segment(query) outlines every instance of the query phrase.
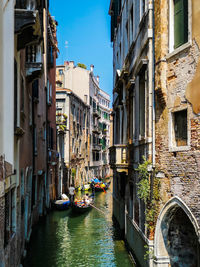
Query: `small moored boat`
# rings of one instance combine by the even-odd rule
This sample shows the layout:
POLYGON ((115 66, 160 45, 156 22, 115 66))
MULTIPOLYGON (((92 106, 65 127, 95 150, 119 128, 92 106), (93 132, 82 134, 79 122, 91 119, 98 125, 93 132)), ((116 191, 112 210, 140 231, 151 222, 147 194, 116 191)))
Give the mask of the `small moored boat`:
POLYGON ((70 200, 56 200, 53 204, 56 209, 59 210, 65 210, 69 208, 70 206, 70 200))
POLYGON ((90 190, 91 189, 90 184, 85 184, 84 186, 83 184, 82 190, 85 191, 90 190))

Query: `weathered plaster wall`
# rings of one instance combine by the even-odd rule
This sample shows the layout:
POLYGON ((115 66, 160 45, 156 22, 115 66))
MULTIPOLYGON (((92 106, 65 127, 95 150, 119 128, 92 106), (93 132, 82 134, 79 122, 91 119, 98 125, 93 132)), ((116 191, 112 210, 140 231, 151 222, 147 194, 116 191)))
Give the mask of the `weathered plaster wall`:
MULTIPOLYGON (((193 111, 197 114, 199 114, 200 112, 200 85, 199 87, 200 81, 200 61, 199 59, 195 75, 193 79, 189 85, 188 86, 186 92, 186 96, 187 100, 191 103, 193 107, 193 111)), ((200 31, 199 24, 200 10, 200 6, 198 2, 193 0, 192 3, 192 14, 193 18, 192 23, 192 33, 193 41, 197 43, 196 44, 198 47, 199 50, 200 46, 200 31)))
POLYGON ((165 204, 167 200, 174 196, 178 196, 187 204, 199 223, 200 223, 199 205, 200 203, 200 179, 199 175, 200 165, 200 117, 195 114, 200 112, 200 92, 198 80, 200 82, 200 52, 199 48, 200 40, 200 30, 198 26, 198 21, 200 13, 200 8, 195 0, 192 3, 192 36, 191 45, 183 50, 173 54, 168 54, 168 45, 169 41, 168 34, 168 1, 155 1, 155 56, 156 60, 155 79, 156 103, 156 163, 157 167, 163 174, 160 179, 161 183, 160 194, 161 192, 161 207, 165 204), (172 145, 172 129, 173 125, 171 117, 173 112, 184 109, 187 108, 188 122, 188 146, 182 150, 172 145))

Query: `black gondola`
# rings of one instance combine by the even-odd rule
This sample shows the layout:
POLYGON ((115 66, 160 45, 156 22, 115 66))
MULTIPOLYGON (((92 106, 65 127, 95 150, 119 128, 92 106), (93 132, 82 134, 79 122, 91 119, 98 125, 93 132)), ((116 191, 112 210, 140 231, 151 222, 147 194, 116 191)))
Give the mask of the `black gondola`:
POLYGON ((81 214, 86 212, 92 209, 92 208, 91 204, 92 206, 94 202, 94 196, 93 193, 90 197, 89 195, 90 203, 88 204, 83 201, 73 202, 72 207, 73 212, 75 212, 81 214))
POLYGON ((94 185, 94 190, 97 192, 103 192, 104 190, 104 192, 109 188, 110 184, 110 182, 106 183, 99 184, 98 183, 94 185), (104 186, 101 185, 103 184, 104 186))

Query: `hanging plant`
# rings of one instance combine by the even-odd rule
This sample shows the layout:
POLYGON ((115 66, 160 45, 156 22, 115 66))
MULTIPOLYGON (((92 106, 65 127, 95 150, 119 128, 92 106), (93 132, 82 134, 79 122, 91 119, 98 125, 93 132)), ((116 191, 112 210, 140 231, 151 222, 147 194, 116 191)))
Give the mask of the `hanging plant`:
POLYGON ((145 205, 145 218, 147 230, 148 233, 150 238, 151 238, 152 240, 155 229, 155 224, 159 208, 160 193, 160 180, 156 176, 157 171, 156 170, 150 171, 152 165, 150 161, 146 160, 146 159, 143 155, 143 163, 139 164, 137 169, 139 177, 139 181, 137 184, 137 191, 138 197, 144 201, 145 205), (152 182, 154 184, 151 184, 151 180, 152 182))

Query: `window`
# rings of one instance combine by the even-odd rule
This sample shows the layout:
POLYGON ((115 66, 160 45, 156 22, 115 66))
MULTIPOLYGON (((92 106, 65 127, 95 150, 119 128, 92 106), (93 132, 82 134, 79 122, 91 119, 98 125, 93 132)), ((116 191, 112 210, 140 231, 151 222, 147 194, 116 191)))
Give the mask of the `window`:
POLYGON ((24 96, 25 92, 24 85, 24 79, 21 75, 21 110, 19 111, 24 112, 24 96))
POLYGON ((98 152, 93 152, 93 161, 99 161, 100 159, 100 153, 98 152))
POLYGON ((81 140, 79 140, 79 151, 81 154, 81 140))
POLYGON ((16 59, 14 62, 14 129, 16 129, 18 120, 18 115, 17 117, 18 109, 18 103, 17 98, 18 100, 18 94, 17 81, 18 69, 16 59))
POLYGON ((145 135, 145 71, 144 71, 140 74, 139 79, 139 132, 140 138, 143 137, 144 139, 145 135))
POLYGON ((87 101, 88 98, 88 95, 84 95, 84 102, 87 104, 88 99, 87 101))
POLYGON ((129 25, 130 29, 130 44, 133 40, 133 31, 134 27, 133 18, 133 4, 130 10, 130 27, 129 25))
POLYGON ((4 245, 5 247, 8 243, 10 236, 10 207, 9 209, 10 205, 10 195, 11 194, 7 193, 5 195, 5 217, 4 226, 5 224, 4 229, 4 245))
MULTIPOLYGON (((126 31, 127 43, 129 46, 129 22, 127 19, 126 26, 126 31)), ((106 104, 107 106, 107 103, 106 104)))
POLYGON ((29 126, 32 126, 32 99, 30 95, 29 96, 29 126))
POLYGON ((188 0, 170 0, 170 15, 169 20, 170 24, 169 31, 169 51, 171 52, 175 49, 188 42, 189 25, 188 6, 188 0))
POLYGON ((23 217, 24 213, 24 172, 22 168, 21 171, 21 184, 20 188, 21 196, 21 217, 23 217))
POLYGON ((187 138, 188 140, 187 133, 187 110, 184 110, 180 111, 174 112, 174 132, 175 142, 176 146, 186 146, 187 144, 187 138))
POLYGON ((32 92, 33 98, 38 100, 39 96, 39 80, 37 79, 38 80, 34 80, 34 82, 32 84, 32 92))
POLYGON ((74 139, 73 137, 72 139, 72 153, 74 153, 75 152, 74 139))
POLYGON ((36 157, 37 154, 37 129, 35 125, 34 128, 34 140, 33 138, 34 142, 34 153, 36 157))
POLYGON ((59 75, 63 75, 63 69, 59 69, 59 75))
POLYGON ((174 48, 176 48, 180 46, 188 41, 188 0, 174 0, 174 48))

